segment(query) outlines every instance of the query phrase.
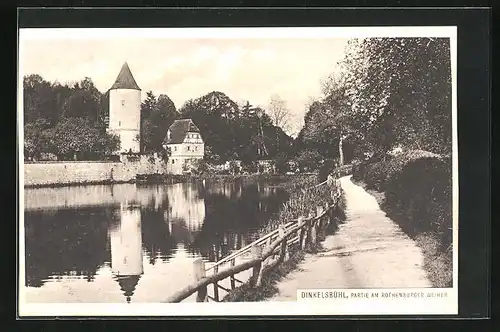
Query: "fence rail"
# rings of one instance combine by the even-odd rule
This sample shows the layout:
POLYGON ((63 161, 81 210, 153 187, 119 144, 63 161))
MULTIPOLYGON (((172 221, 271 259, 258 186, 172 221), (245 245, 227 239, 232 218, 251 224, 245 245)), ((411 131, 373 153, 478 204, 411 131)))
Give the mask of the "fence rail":
POLYGON ((211 266, 205 268, 205 263, 202 258, 195 260, 194 265, 195 282, 180 290, 168 298, 166 302, 178 303, 196 293, 196 302, 219 301, 219 288, 227 292, 236 288, 236 281, 240 284, 246 283, 235 276, 244 271, 252 269, 249 282, 252 287, 260 286, 262 279, 262 275, 265 268, 272 268, 289 258, 289 251, 292 245, 298 245, 302 249, 310 247, 318 242, 318 234, 333 221, 330 214, 337 205, 341 195, 340 186, 334 186, 335 178, 349 174, 352 168, 343 166, 342 170, 337 168, 324 182, 305 190, 313 189, 323 185, 331 185, 331 203, 316 206, 316 213, 305 217, 300 217, 295 220, 290 220, 283 224, 277 229, 265 235, 233 253, 221 259, 211 266), (236 265, 236 259, 250 253, 252 258, 236 265), (226 288, 218 283, 228 278, 230 279, 230 288, 226 288), (208 296, 208 287, 213 284, 213 296, 208 296), (213 273, 207 277, 207 272, 213 273))

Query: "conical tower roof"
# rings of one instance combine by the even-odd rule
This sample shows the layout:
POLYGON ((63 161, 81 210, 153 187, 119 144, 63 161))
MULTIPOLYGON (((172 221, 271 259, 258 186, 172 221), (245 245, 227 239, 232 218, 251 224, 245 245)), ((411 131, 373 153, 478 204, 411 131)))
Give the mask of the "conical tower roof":
POLYGON ((110 90, 115 89, 128 89, 141 90, 137 84, 133 76, 127 63, 125 62, 122 67, 114 83, 110 89, 110 90))
POLYGON ((123 293, 126 298, 127 303, 130 303, 132 297, 134 293, 136 286, 138 282, 141 277, 140 275, 129 275, 125 276, 117 276, 116 280, 117 280, 123 293))

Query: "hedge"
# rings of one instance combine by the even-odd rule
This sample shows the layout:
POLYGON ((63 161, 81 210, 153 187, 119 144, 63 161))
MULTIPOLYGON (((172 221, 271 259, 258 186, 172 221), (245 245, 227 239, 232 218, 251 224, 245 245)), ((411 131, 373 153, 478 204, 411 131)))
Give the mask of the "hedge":
POLYGON ((386 155, 377 157, 358 165, 356 169, 353 170, 354 179, 361 180, 365 182, 369 189, 375 189, 379 191, 385 191, 386 187, 391 180, 402 171, 405 166, 416 160, 423 158, 440 158, 439 155, 429 152, 421 150, 411 150, 394 156, 386 155))
POLYGON ((451 158, 429 157, 414 160, 405 165, 399 173, 394 176, 387 184, 384 204, 387 210, 398 220, 401 227, 407 234, 414 235, 426 232, 435 232, 441 239, 442 250, 446 249, 451 245, 452 239, 452 193, 451 158))

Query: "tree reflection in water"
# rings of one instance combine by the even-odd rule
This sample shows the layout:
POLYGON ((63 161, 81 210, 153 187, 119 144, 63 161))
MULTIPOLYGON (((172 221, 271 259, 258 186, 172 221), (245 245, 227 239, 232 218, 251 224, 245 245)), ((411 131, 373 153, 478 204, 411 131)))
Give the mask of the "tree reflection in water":
POLYGON ((26 286, 41 287, 50 276, 75 276, 79 277, 85 276, 88 281, 92 281, 99 267, 109 260, 110 253, 107 233, 109 222, 113 217, 113 211, 118 207, 112 206, 88 207, 73 209, 61 209, 51 212, 34 211, 25 213, 26 286))
POLYGON ((227 255, 232 251, 240 248, 254 240, 255 232, 265 223, 277 214, 281 206, 288 198, 288 194, 280 188, 275 188, 264 193, 264 186, 259 183, 249 184, 245 186, 241 183, 235 183, 227 195, 223 192, 209 193, 205 196, 206 215, 200 232, 197 236, 194 245, 204 257, 211 261, 216 261, 227 255))
POLYGON ((203 257, 211 261, 215 261, 253 241, 257 229, 278 213, 282 203, 288 199, 288 195, 283 189, 266 187, 263 182, 248 182, 238 180, 230 183, 196 182, 173 185, 122 185, 67 189, 34 190, 28 194, 30 206, 25 213, 26 286, 41 288, 50 279, 78 278, 92 282, 100 271, 104 271, 103 281, 112 273, 122 293, 129 302, 137 287, 149 287, 141 276, 147 265, 149 273, 158 273, 150 267, 158 267, 158 271, 171 271, 160 267, 176 259, 179 253, 185 257, 203 257), (135 249, 127 248, 117 249, 118 237, 125 243, 132 241, 135 249), (43 199, 47 192, 58 203, 52 208, 43 199), (136 263, 134 268, 123 265, 118 261, 130 260, 136 263), (71 197, 71 202, 65 200, 70 190, 75 190, 71 197), (115 261, 113 270, 112 251, 115 261), (133 210, 127 213, 128 206, 133 210), (138 226, 134 228, 133 219, 138 226), (112 234, 115 239, 112 244, 112 234), (129 221, 123 223, 124 218, 129 221))

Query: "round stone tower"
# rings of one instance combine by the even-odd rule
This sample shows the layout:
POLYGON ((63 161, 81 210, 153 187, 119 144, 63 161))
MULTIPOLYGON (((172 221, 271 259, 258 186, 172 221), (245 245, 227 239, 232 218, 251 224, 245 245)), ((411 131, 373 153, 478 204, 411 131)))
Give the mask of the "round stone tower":
POLYGON ((134 78, 126 61, 122 67, 118 76, 109 91, 109 130, 120 137, 120 148, 118 152, 127 152, 131 151, 136 153, 140 152, 140 127, 141 91, 134 78))

